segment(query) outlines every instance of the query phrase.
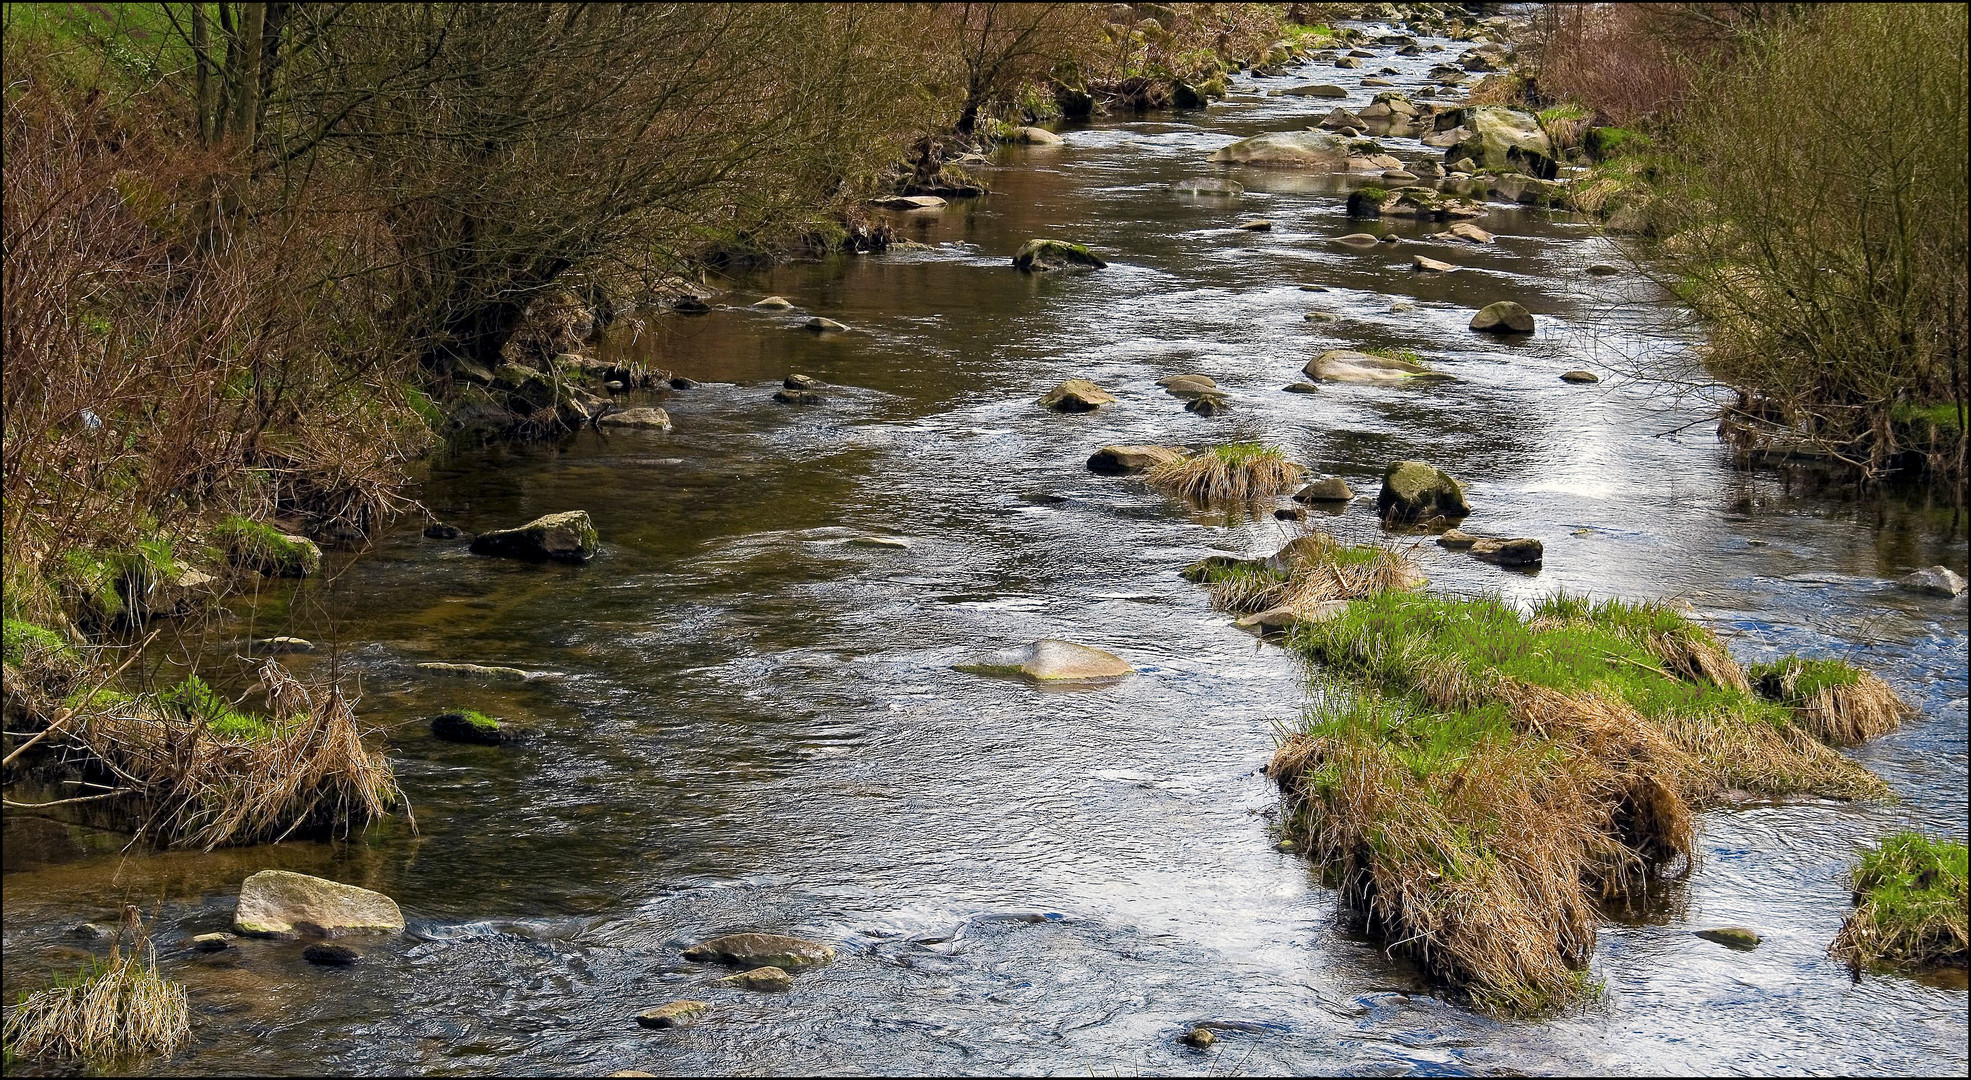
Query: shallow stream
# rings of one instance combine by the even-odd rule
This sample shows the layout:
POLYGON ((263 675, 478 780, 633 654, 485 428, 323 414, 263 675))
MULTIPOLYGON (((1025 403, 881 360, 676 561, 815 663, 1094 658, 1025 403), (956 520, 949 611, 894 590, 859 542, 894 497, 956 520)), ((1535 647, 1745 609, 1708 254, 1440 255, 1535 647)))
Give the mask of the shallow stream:
MULTIPOLYGON (((993 195, 895 219, 916 249, 790 265, 736 278, 710 315, 648 314, 607 346, 704 383, 660 399, 674 430, 585 432, 558 446, 464 452, 435 463, 421 497, 440 517, 475 530, 586 508, 605 550, 585 568, 491 561, 405 528, 298 595, 272 592, 231 627, 242 637, 295 633, 325 646, 294 666, 355 679, 365 720, 384 726, 417 817, 352 844, 294 843, 207 855, 124 856, 27 819, 9 819, 5 884, 5 991, 9 999, 80 958, 64 929, 133 901, 156 914, 164 966, 192 988, 195 1042, 153 1072, 852 1073, 1965 1073, 1964 984, 1849 975, 1823 954, 1849 908, 1841 872, 1859 848, 1905 822, 1962 836, 1966 819, 1967 603, 1902 593, 1890 581, 1932 562, 1966 570, 1964 517, 1905 499, 1860 503, 1733 471, 1698 398, 1625 373, 1679 349, 1668 308, 1639 274, 1587 275, 1618 253, 1568 215, 1494 204, 1489 247, 1425 241, 1434 226, 1389 223, 1402 242, 1361 252, 1332 242, 1354 230, 1333 180, 1245 170, 1243 198, 1178 196, 1172 181, 1221 174, 1204 157, 1238 136, 1310 125, 1336 103, 1362 110, 1378 67, 1401 89, 1422 86, 1449 51, 1245 80, 1210 110, 1073 127, 1060 147, 1006 147, 983 170, 993 195), (1420 457, 1467 481, 1477 530, 1543 540, 1544 570, 1510 572, 1425 543, 1416 550, 1435 587, 1528 599, 1557 591, 1687 599, 1745 661, 1793 651, 1842 654, 1880 673, 1923 710, 1905 729, 1855 752, 1898 792, 1895 805, 1797 803, 1706 814, 1699 872, 1648 911, 1610 914, 1594 963, 1600 999, 1555 1020, 1489 1020, 1434 996, 1412 972, 1335 924, 1335 895, 1269 832, 1275 792, 1257 772, 1306 697, 1307 672, 1283 650, 1240 631, 1177 571, 1206 553, 1272 551, 1283 524, 1196 512, 1083 463, 1103 443, 1196 443, 1264 437, 1366 495, 1321 523, 1352 542, 1378 537, 1372 501, 1385 462, 1420 457), (293 943, 252 942, 211 958, 185 949, 190 935, 225 928, 242 877, 274 866, 377 887, 404 905, 412 931, 345 970, 311 967, 293 943), (723 988, 679 950, 704 936, 754 928, 833 942, 843 957, 776 996, 723 988), (952 672, 968 653, 1053 636, 1117 651, 1141 672, 1107 687, 1064 691, 952 672), (1309 358, 1330 347, 1411 349, 1457 382, 1282 393, 1309 358), (427 718, 462 703, 536 728, 525 748, 468 748, 431 739, 427 718), (1112 262, 1101 272, 1025 277, 1008 256, 1035 235, 1086 242, 1112 262), (1501 342, 1465 328, 1474 308, 1507 297, 1537 313, 1536 336, 1501 342), (1122 400, 1093 414, 1052 415, 1033 398, 1072 375, 1093 379, 1122 400), (508 687, 445 682, 414 668, 427 660, 510 665, 547 675, 508 687), (1154 384, 1190 371, 1216 378, 1233 408, 1203 419, 1154 384), (640 1030, 635 1012, 683 996, 714 1002, 714 1019, 681 1032, 640 1030), (821 407, 776 405, 771 392, 792 371, 832 384, 821 407), (1766 944, 1739 954, 1691 933, 1726 923, 1756 927, 1766 944), (1308 81, 1340 82, 1346 101, 1258 95, 1308 81), (1174 1040, 1202 1021, 1221 1025, 1208 1052, 1174 1040), (1435 277, 1408 269, 1419 252, 1465 268, 1435 277), (798 328, 812 314, 853 327, 821 338, 798 328), (907 550, 847 544, 869 533, 907 538, 907 550), (749 310, 765 294, 789 297, 797 312, 749 310), (1604 375, 1591 387, 1557 379, 1580 366, 1604 375)), ((1406 161, 1440 156, 1407 139, 1386 141, 1406 161)))

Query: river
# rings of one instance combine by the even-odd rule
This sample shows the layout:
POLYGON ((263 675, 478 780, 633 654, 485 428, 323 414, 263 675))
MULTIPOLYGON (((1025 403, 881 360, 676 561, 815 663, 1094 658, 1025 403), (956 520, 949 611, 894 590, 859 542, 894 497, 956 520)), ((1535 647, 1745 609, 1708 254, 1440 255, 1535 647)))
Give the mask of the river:
MULTIPOLYGON (((1334 104, 1365 108, 1376 69, 1407 90, 1460 45, 1236 83, 1234 99, 1201 112, 1113 118, 1066 129, 1063 147, 1003 147, 981 172, 994 194, 894 220, 920 248, 780 266, 736 277, 709 315, 647 314, 604 346, 704 383, 661 398, 674 430, 583 432, 555 445, 462 451, 434 462, 420 496, 442 519, 485 530, 572 508, 593 514, 604 552, 583 568, 482 560, 406 525, 323 580, 246 603, 221 635, 301 634, 325 646, 294 666, 361 686, 361 716, 384 728, 417 816, 356 841, 123 857, 101 838, 8 819, 4 987, 9 999, 80 958, 65 928, 133 901, 155 915, 163 966, 190 986, 196 1027, 186 1050, 139 1067, 157 1073, 770 1073, 1957 1073, 1968 1068, 1963 980, 1850 976, 1824 953, 1850 907, 1842 871, 1860 848, 1905 823, 1963 836, 1966 818, 1967 603, 1898 592, 1891 579, 1932 562, 1965 569, 1965 516, 1909 496, 1866 501, 1732 468, 1696 396, 1622 373, 1686 346, 1671 309, 1640 274, 1587 275, 1616 251, 1568 214, 1493 205, 1487 247, 1424 240, 1437 226, 1387 224, 1404 242, 1358 253, 1333 179, 1244 170, 1242 199, 1178 196, 1172 181, 1221 174, 1204 157, 1236 137, 1309 125, 1334 104), (1196 512, 1083 463, 1103 443, 1200 443, 1263 437, 1368 496, 1320 522, 1347 541, 1377 538, 1372 496, 1387 461, 1420 457, 1466 480, 1478 530, 1543 540, 1544 569, 1517 573, 1424 543, 1416 552, 1436 589, 1686 598, 1744 661, 1795 651, 1839 654, 1880 673, 1922 711, 1900 731, 1853 752, 1897 791, 1893 805, 1790 802, 1705 814, 1698 873, 1645 911, 1610 912, 1594 961, 1600 998, 1559 1018, 1502 1022, 1453 1005, 1335 921, 1335 895, 1269 832, 1276 794, 1258 771, 1306 696, 1307 672, 1286 652, 1238 630, 1177 572, 1203 554, 1269 552, 1287 536, 1275 520, 1196 512), (296 943, 248 941, 225 954, 190 953, 189 936, 226 927, 241 878, 274 866, 376 887, 401 901, 412 929, 343 970, 305 964, 296 943), (842 952, 781 996, 718 987, 679 951, 703 936, 752 929, 813 936, 842 952), (1045 689, 951 671, 969 653, 1052 635, 1116 651, 1140 673, 1099 689, 1045 689), (1307 359, 1334 346, 1412 349, 1457 382, 1283 393, 1307 359), (480 749, 432 740, 425 721, 461 703, 534 727, 527 746, 480 749), (1086 242, 1112 262, 1093 274, 1023 276, 1008 257, 1036 235, 1086 242), (511 665, 551 675, 512 687, 444 682, 413 667, 432 660, 511 665), (1093 378, 1121 401, 1090 415, 1048 414, 1033 398, 1070 376, 1093 378), (1537 313, 1537 335, 1503 342, 1465 328, 1473 309, 1509 297, 1537 313), (1212 419, 1185 412, 1154 381, 1190 371, 1216 378, 1233 407, 1212 419), (682 1031, 643 1031, 633 1014, 683 996, 713 1002, 712 1019, 682 1031), (830 383, 821 407, 776 405, 770 394, 791 371, 830 383), (1691 933, 1727 923, 1758 928, 1766 944, 1735 953, 1691 933), (1261 95, 1309 80, 1341 83, 1346 101, 1261 95), (1208 1052, 1174 1038, 1202 1021, 1222 1025, 1208 1052), (1419 251, 1464 267, 1444 276, 1408 270, 1419 251), (812 314, 853 327, 819 338, 798 328, 812 314), (905 550, 847 544, 869 533, 907 538, 905 550), (765 294, 788 296, 796 312, 749 310, 765 294), (1575 367, 1600 370, 1598 386, 1560 382, 1575 367)), ((1439 156, 1409 139, 1384 140, 1405 160, 1439 156)))

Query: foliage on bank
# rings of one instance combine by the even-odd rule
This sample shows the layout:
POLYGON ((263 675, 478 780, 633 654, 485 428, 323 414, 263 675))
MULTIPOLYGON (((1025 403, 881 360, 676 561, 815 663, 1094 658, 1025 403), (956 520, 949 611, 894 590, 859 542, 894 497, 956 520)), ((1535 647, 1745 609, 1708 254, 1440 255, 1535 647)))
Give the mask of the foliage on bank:
POLYGON ((1966 477, 1971 331, 1971 220, 1967 220, 1971 81, 1964 5, 1645 5, 1549 5, 1525 50, 1517 88, 1560 138, 1576 137, 1595 164, 1571 192, 1574 206, 1606 217, 1612 230, 1661 237, 1647 260, 1707 324, 1706 368, 1738 397, 1725 411, 1720 432, 1750 460, 1818 462, 1871 478, 1921 469, 1959 492, 1966 477))

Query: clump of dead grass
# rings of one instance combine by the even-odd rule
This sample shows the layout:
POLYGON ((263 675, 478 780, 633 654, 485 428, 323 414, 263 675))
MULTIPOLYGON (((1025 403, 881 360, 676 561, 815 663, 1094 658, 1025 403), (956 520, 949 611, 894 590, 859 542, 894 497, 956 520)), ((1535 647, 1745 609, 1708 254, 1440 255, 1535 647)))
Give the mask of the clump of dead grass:
POLYGON ((309 690, 271 659, 259 671, 273 718, 253 725, 233 723, 209 710, 183 710, 154 699, 110 694, 83 704, 84 716, 74 737, 92 759, 114 774, 137 803, 151 809, 140 830, 169 845, 212 849, 223 845, 276 842, 296 833, 340 832, 382 818, 405 799, 387 757, 364 746, 351 703, 333 685, 309 690))
POLYGON ((1881 781, 1828 746, 1790 711, 1754 696, 1741 670, 1706 631, 1663 606, 1563 597, 1541 604, 1530 618, 1496 597, 1448 598, 1385 590, 1357 598, 1336 618, 1301 625, 1292 644, 1331 675, 1351 675, 1369 688, 1351 695, 1331 688, 1299 728, 1286 735, 1270 767, 1303 843, 1368 929, 1481 1007, 1507 1013, 1543 1012, 1585 992, 1598 901, 1641 901, 1655 881, 1686 875, 1695 867, 1697 811, 1720 802, 1730 788, 1862 798, 1886 795, 1881 781))
POLYGON ((1967 914, 1967 844, 1929 837, 1910 829, 1892 834, 1860 858, 1852 874, 1855 909, 1830 948, 1831 955, 1851 965, 1858 973, 1863 967, 1909 969, 1945 966, 1965 967, 1971 960, 1971 918, 1967 914))
POLYGON ((1773 663, 1755 666, 1750 674, 1763 698, 1791 707, 1797 719, 1822 741, 1843 746, 1855 745, 1895 730, 1912 710, 1881 678, 1839 660, 1790 657, 1773 663))
POLYGON ((147 932, 136 909, 127 905, 110 957, 48 987, 25 996, 5 1020, 4 1041, 8 1054, 35 1059, 77 1058, 100 1064, 135 1055, 170 1053, 189 1035, 189 1005, 185 985, 161 977, 147 932))
POLYGON ((1302 477, 1302 467, 1288 460, 1281 449, 1258 442, 1223 444, 1186 457, 1154 466, 1145 475, 1146 482, 1158 491, 1204 504, 1254 501, 1274 496, 1291 489, 1302 477))
POLYGON ((1351 600, 1388 590, 1415 588, 1425 582, 1409 552, 1387 544, 1349 545, 1322 531, 1305 529, 1270 557, 1243 560, 1222 557, 1206 560, 1186 569, 1188 579, 1206 584, 1214 607, 1246 615, 1282 606, 1302 607, 1335 600, 1351 600))

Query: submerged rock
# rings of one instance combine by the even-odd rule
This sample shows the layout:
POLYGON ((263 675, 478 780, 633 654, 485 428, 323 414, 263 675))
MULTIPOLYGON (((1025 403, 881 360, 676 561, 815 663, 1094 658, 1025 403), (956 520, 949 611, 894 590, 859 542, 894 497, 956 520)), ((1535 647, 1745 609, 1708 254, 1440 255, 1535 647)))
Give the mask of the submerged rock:
POLYGON ((796 405, 822 405, 826 400, 823 395, 814 390, 781 388, 775 392, 772 399, 777 403, 796 405))
POLYGON ((670 1029, 684 1027, 696 1022, 710 1007, 709 1003, 680 999, 637 1014, 636 1021, 642 1027, 654 1029, 670 1029))
POLYGON ((848 331, 850 327, 845 324, 835 320, 817 316, 810 319, 804 325, 804 329, 816 333, 831 333, 848 331))
POLYGON ((425 527, 422 534, 426 538, 432 539, 447 540, 465 538, 469 539, 471 535, 461 528, 444 522, 435 521, 425 527))
POLYGON ((250 644, 251 649, 263 655, 272 654, 305 653, 314 651, 315 647, 314 643, 306 639, 292 636, 277 636, 268 638, 253 640, 250 644))
POLYGON ((790 390, 814 390, 823 388, 827 385, 819 380, 807 375, 798 373, 791 373, 783 379, 783 387, 790 390))
POLYGON ((1059 412, 1090 412, 1103 405, 1114 403, 1117 399, 1089 380, 1076 378, 1065 381, 1037 399, 1037 403, 1043 407, 1059 412))
POLYGON ((1584 370, 1577 369, 1564 372, 1558 377, 1562 380, 1569 383, 1588 384, 1600 382, 1599 376, 1592 372, 1584 370))
POLYGON ((1189 454, 1184 448, 1152 445, 1125 445, 1113 444, 1102 447, 1089 458, 1087 464, 1090 470, 1099 473, 1113 475, 1143 471, 1158 465, 1182 459, 1189 454))
POLYGON ((478 679, 495 682, 524 682, 532 678, 527 671, 509 666, 440 662, 424 662, 417 665, 418 670, 434 674, 478 679))
POLYGON ((305 960, 316 965, 342 967, 354 965, 360 960, 362 954, 349 946, 337 944, 314 944, 304 949, 302 955, 305 960))
POLYGON ((662 430, 669 429, 672 425, 670 418, 663 409, 654 407, 639 407, 603 415, 597 422, 601 425, 608 426, 662 430))
POLYGON ((1231 406, 1229 400, 1221 394, 1212 393, 1199 395, 1185 404, 1185 410, 1201 416, 1210 417, 1229 410, 1231 406))
POLYGON ((1196 1049, 1206 1049, 1210 1047, 1217 1041, 1215 1035, 1209 1028, 1201 1027, 1193 1027, 1180 1037, 1180 1041, 1196 1049))
POLYGON ((1293 496, 1295 500, 1303 502, 1344 502, 1352 500, 1356 494, 1340 477, 1330 476, 1308 484, 1293 496))
POLYGON ((1349 167, 1346 141, 1334 135, 1318 132, 1297 132, 1270 132, 1237 141, 1213 153, 1207 160, 1216 163, 1334 172, 1344 171, 1349 167))
POLYGON ((1009 134, 1007 141, 1030 145, 1060 145, 1064 142, 1060 136, 1043 128, 1026 126, 1014 128, 1009 134))
POLYGON ((1263 218, 1241 222, 1236 228, 1245 231, 1269 231, 1274 227, 1270 221, 1263 218))
POLYGON ((1518 567, 1540 565, 1543 560, 1543 546, 1540 540, 1530 538, 1515 538, 1511 539, 1479 539, 1470 545, 1469 550, 1474 557, 1503 566, 1518 567))
POLYGON ((1297 381, 1283 388, 1285 392, 1304 394, 1317 394, 1321 392, 1321 388, 1316 383, 1297 381))
POLYGON ((1421 272, 1440 273, 1445 273, 1459 270, 1457 266, 1421 255, 1414 255, 1413 262, 1415 269, 1421 272))
POLYGON ((1897 584, 1904 590, 1948 597, 1955 597, 1966 589, 1966 581, 1949 568, 1941 565, 1935 565, 1914 572, 1898 580, 1897 584))
POLYGON ((1081 268, 1090 269, 1106 268, 1108 264, 1084 245, 1057 240, 1036 238, 1028 241, 1012 258, 1013 265, 1022 272, 1033 273, 1081 268))
POLYGON ((1376 246, 1380 241, 1375 235, 1364 233, 1353 233, 1337 237, 1335 242, 1358 248, 1367 248, 1376 246))
POLYGON ((1280 96, 1290 96, 1328 98, 1347 98, 1347 90, 1332 84, 1307 84, 1277 91, 1280 96))
POLYGON ((545 515, 519 527, 479 534, 471 543, 470 550, 475 554, 537 560, 550 560, 581 563, 591 560, 598 551, 598 536, 587 512, 579 510, 545 515))
POLYGON ((1377 504, 1379 516, 1389 523, 1412 523, 1433 517, 1458 518, 1469 516, 1471 509, 1461 484, 1447 473, 1420 461, 1396 461, 1386 468, 1377 504))
POLYGON ((1416 380, 1447 379, 1452 377, 1433 371, 1417 360, 1399 357, 1387 357, 1345 349, 1335 349, 1323 353, 1305 366, 1304 373, 1319 382, 1386 384, 1407 382, 1416 380))
POLYGON ((381 893, 308 875, 267 869, 245 879, 236 907, 233 929, 243 935, 269 937, 315 936, 333 937, 351 933, 397 932, 404 929, 404 919, 396 902, 381 893))
POLYGON ((845 541, 848 546, 901 550, 910 549, 910 541, 904 538, 871 534, 852 537, 845 541))
POLYGON ((751 307, 770 310, 786 310, 791 309, 795 306, 782 296, 772 295, 755 302, 751 307))
POLYGON ((931 210, 940 209, 948 205, 945 199, 932 195, 896 195, 873 200, 871 204, 879 208, 906 211, 917 210, 931 210))
POLYGON ((774 966, 762 966, 721 978, 716 982, 761 992, 783 992, 791 990, 793 985, 792 976, 784 969, 774 966))
POLYGON ((190 939, 190 945, 194 950, 202 952, 217 952, 235 948, 236 935, 224 932, 214 932, 197 935, 190 939))
POLYGON ((1346 612, 1349 600, 1331 600, 1299 606, 1283 605, 1237 619, 1235 625, 1242 629, 1256 630, 1262 634, 1285 633, 1297 624, 1325 622, 1339 617, 1346 612))
POLYGON ((835 959, 836 950, 831 946, 793 936, 761 933, 740 933, 713 938, 686 949, 683 954, 686 959, 745 968, 773 967, 788 971, 824 965, 835 959))
POLYGON ((985 675, 1018 676, 1041 682, 1084 681, 1114 678, 1135 672, 1133 667, 1112 653, 1060 639, 1048 638, 1029 645, 985 654, 954 666, 956 670, 985 675))
POLYGON ((1695 931, 1695 936, 1736 949, 1749 951, 1759 946, 1763 939, 1757 932, 1749 928, 1732 926, 1695 931))
POLYGON ((1193 178, 1174 182, 1170 186, 1173 193, 1194 195, 1241 196, 1244 192, 1244 187, 1235 181, 1219 178, 1193 178))
POLYGON ((1522 305, 1512 301, 1499 301, 1487 305, 1474 314, 1469 324, 1471 330, 1495 333, 1531 333, 1535 331, 1534 317, 1522 305))
POLYGON ((1186 397, 1212 393, 1218 390, 1215 380, 1203 375, 1180 375, 1158 380, 1157 384, 1173 396, 1186 397))
POLYGON ((1453 550, 1459 550, 1468 549, 1485 538, 1465 532, 1460 529, 1452 528, 1439 535, 1436 542, 1442 547, 1453 550))

